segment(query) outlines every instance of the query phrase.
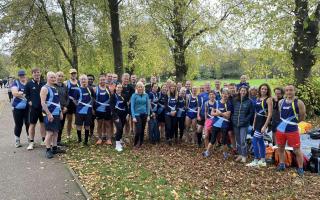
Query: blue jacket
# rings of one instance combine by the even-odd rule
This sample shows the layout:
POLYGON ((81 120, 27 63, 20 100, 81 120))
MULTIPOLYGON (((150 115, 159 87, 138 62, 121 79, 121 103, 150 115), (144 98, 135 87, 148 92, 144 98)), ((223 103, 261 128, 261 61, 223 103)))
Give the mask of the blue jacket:
POLYGON ((248 127, 250 123, 250 119, 251 119, 254 113, 254 110, 252 102, 248 97, 243 98, 245 99, 239 100, 236 98, 233 99, 233 110, 231 119, 234 127, 248 127))
POLYGON ((150 113, 150 103, 149 99, 148 94, 145 93, 140 95, 141 94, 134 93, 131 98, 131 114, 133 118, 140 116, 140 114, 144 114, 149 115, 150 113))

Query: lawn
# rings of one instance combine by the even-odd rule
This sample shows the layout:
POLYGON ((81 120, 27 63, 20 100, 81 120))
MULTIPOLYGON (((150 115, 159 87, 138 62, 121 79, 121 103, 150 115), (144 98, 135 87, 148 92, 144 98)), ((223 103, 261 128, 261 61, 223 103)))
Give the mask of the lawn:
POLYGON ((80 180, 94 199, 206 199, 319 199, 320 193, 319 189, 320 181, 320 177, 307 172, 303 179, 297 176, 293 169, 289 169, 282 173, 276 172, 274 166, 269 166, 263 169, 254 169, 246 167, 242 164, 234 162, 232 158, 226 161, 223 160, 221 150, 217 149, 211 157, 207 158, 203 158, 201 153, 204 149, 199 149, 191 145, 181 144, 170 147, 164 144, 155 145, 147 144, 141 149, 137 151, 132 150, 131 147, 126 147, 124 152, 118 154, 113 147, 91 145, 88 148, 74 143, 69 146, 68 152, 65 156, 66 161, 75 171, 79 176, 80 180))
MULTIPOLYGON (((274 85, 276 81, 275 79, 267 79, 269 80, 263 79, 250 79, 248 81, 250 85, 251 86, 255 86, 257 87, 263 83, 267 83, 271 85, 274 85)), ((212 86, 214 85, 214 81, 213 79, 211 80, 197 80, 193 81, 194 84, 198 86, 203 85, 205 82, 210 81, 212 86)), ((221 79, 222 84, 227 83, 235 83, 237 84, 241 81, 238 79, 221 79)))

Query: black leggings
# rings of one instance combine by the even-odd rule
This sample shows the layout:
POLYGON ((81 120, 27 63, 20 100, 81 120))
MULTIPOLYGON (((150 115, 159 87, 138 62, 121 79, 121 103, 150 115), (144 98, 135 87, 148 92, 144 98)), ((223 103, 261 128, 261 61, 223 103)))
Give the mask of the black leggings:
POLYGON ((14 133, 16 137, 20 137, 21 136, 22 128, 23 124, 25 124, 25 128, 26 128, 27 135, 29 135, 28 132, 29 125, 28 114, 28 110, 27 108, 25 109, 14 109, 13 112, 13 116, 15 124, 14 133))
POLYGON ((137 117, 136 118, 137 121, 135 125, 135 131, 134 146, 137 146, 139 144, 140 147, 143 143, 144 137, 144 132, 146 124, 147 119, 147 115, 146 114, 142 114, 144 115, 141 115, 137 117))
POLYGON ((169 115, 166 115, 165 118, 165 134, 166 140, 173 139, 174 136, 177 135, 177 118, 169 115))
MULTIPOLYGON (((178 117, 177 119, 177 123, 179 130, 180 139, 182 139, 184 133, 185 127, 185 117, 178 117)), ((177 135, 178 131, 176 131, 175 139, 176 137, 177 139, 178 133, 177 135)))
POLYGON ((63 118, 64 119, 60 120, 60 129, 58 133, 58 135, 57 142, 60 143, 61 141, 62 134, 65 122, 66 117, 66 113, 63 114, 63 118))
POLYGON ((127 114, 123 112, 121 113, 119 112, 117 113, 119 118, 114 120, 114 122, 116 129, 116 141, 120 141, 121 138, 122 140, 123 131, 126 121, 126 116, 127 114), (116 120, 118 120, 119 119, 118 123, 116 120))
POLYGON ((222 128, 212 127, 212 131, 210 141, 211 144, 214 144, 216 141, 217 137, 219 133, 220 132, 221 132, 222 138, 222 144, 225 145, 227 144, 228 134, 228 129, 224 128, 222 128))

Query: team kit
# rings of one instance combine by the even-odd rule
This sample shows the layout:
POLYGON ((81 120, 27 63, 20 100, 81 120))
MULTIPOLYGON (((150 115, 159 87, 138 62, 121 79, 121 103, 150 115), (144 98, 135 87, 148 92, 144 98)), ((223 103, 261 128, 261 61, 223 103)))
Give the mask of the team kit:
POLYGON ((23 126, 25 126, 28 137, 28 143, 27 150, 34 150, 35 127, 39 122, 42 145, 46 147, 45 156, 50 159, 56 154, 67 152, 62 147, 68 145, 62 141, 63 130, 66 125, 66 139, 70 141, 72 130, 75 124, 78 143, 85 146, 90 144, 90 138, 95 138, 94 145, 108 145, 113 146, 115 140, 115 150, 119 152, 123 151, 124 145, 123 134, 129 134, 133 136, 133 149, 138 151, 144 145, 145 132, 149 132, 149 143, 158 143, 163 139, 170 146, 183 142, 193 144, 199 148, 204 148, 203 157, 209 157, 213 152, 213 147, 217 145, 222 147, 222 158, 226 160, 232 156, 236 161, 244 164, 249 167, 266 167, 266 146, 263 138, 266 133, 272 131, 273 144, 278 146, 279 154, 279 164, 276 170, 285 171, 285 146, 287 145, 293 148, 297 158, 297 173, 303 177, 303 154, 300 148, 300 137, 297 123, 305 119, 305 104, 295 96, 296 88, 292 84, 276 88, 272 91, 269 85, 265 83, 257 87, 250 87, 245 75, 241 76, 240 83, 225 83, 223 86, 219 80, 214 80, 214 89, 211 89, 211 83, 207 82, 201 86, 193 86, 191 80, 184 83, 168 80, 160 84, 155 76, 151 76, 149 84, 144 78, 138 79, 136 75, 130 75, 125 73, 120 77, 113 73, 100 74, 95 86, 95 76, 82 74, 78 76, 76 69, 70 69, 68 81, 62 72, 48 72, 45 77, 46 81, 41 78, 41 71, 38 67, 31 70, 32 77, 29 81, 24 70, 18 72, 18 78, 12 82, 11 89, 13 97, 12 106, 14 122, 15 145, 17 148, 21 147, 20 138, 23 126), (252 134, 252 143, 254 155, 252 161, 247 163, 248 154, 247 139, 248 134, 252 134))

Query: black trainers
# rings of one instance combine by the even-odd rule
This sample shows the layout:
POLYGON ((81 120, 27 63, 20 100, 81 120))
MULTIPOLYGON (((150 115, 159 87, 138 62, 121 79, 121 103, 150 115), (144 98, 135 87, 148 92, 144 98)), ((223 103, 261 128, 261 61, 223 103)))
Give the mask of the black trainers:
POLYGON ((50 159, 54 157, 53 154, 52 150, 48 150, 50 151, 46 151, 46 158, 50 159))
POLYGON ((63 142, 59 142, 58 141, 57 146, 67 147, 69 146, 65 143, 63 142))
POLYGON ((66 152, 66 151, 60 148, 55 148, 57 149, 53 149, 52 152, 54 154, 65 154, 66 152))

